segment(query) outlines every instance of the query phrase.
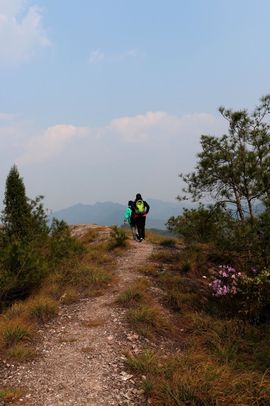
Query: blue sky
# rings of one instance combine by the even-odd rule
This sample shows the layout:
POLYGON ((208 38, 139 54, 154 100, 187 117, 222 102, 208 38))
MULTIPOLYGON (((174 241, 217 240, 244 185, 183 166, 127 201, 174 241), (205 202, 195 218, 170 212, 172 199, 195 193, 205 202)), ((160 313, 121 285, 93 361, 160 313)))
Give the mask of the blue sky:
POLYGON ((172 202, 182 187, 177 174, 192 170, 199 150, 199 137, 204 133, 219 135, 227 129, 217 110, 219 106, 253 109, 261 96, 270 92, 269 80, 270 64, 269 44, 270 32, 270 2, 265 0, 189 0, 148 1, 114 0, 64 0, 0 0, 0 146, 2 154, 0 165, 0 201, 3 196, 5 179, 11 166, 16 163, 24 179, 28 195, 44 194, 46 205, 55 210, 78 202, 89 203, 108 200, 125 202, 139 192, 146 196, 172 202))

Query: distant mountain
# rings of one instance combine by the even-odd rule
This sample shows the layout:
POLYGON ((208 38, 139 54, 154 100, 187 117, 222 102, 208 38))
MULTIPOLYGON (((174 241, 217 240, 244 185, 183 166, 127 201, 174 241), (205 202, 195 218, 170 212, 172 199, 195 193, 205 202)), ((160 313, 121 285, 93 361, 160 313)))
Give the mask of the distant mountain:
MULTIPOLYGON (((52 216, 65 221, 69 224, 84 224, 117 225, 123 224, 123 217, 126 206, 119 203, 107 202, 98 202, 92 205, 78 203, 73 206, 53 212, 52 216)), ((173 203, 152 199, 147 199, 150 206, 150 211, 147 220, 147 228, 166 229, 166 223, 171 216, 176 216, 182 213, 183 209, 186 205, 182 203, 173 203)))

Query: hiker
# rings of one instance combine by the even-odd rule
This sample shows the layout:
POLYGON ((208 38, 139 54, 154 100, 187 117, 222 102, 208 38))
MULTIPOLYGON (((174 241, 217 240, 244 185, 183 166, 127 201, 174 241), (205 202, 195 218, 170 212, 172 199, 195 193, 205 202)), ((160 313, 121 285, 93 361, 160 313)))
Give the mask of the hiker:
POLYGON ((134 203, 134 216, 135 224, 137 228, 137 238, 139 242, 142 242, 145 238, 145 228, 146 216, 149 212, 150 208, 149 204, 145 201, 143 200, 141 194, 137 194, 134 203))
POLYGON ((130 200, 128 203, 128 206, 125 211, 124 216, 124 223, 126 223, 126 222, 130 225, 134 241, 136 238, 137 230, 134 218, 134 202, 130 200))

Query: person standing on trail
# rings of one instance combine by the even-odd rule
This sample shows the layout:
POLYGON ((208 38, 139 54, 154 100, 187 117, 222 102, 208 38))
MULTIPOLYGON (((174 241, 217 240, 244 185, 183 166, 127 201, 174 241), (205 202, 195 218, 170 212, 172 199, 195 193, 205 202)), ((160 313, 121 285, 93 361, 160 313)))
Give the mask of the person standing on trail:
POLYGON ((135 209, 134 206, 134 202, 130 200, 128 203, 128 206, 125 211, 124 216, 124 223, 129 223, 129 225, 130 225, 134 241, 136 238, 137 230, 135 221, 134 217, 134 213, 135 209))
POLYGON ((137 194, 134 203, 134 209, 135 213, 134 214, 134 218, 137 229, 137 237, 139 242, 142 242, 145 238, 145 229, 146 217, 150 209, 150 207, 148 203, 142 199, 142 198, 141 194, 137 194))

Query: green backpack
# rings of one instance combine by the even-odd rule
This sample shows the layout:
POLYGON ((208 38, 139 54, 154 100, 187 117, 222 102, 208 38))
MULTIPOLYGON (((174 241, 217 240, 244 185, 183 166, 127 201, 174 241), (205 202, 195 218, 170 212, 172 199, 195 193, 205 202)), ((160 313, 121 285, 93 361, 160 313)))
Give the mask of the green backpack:
POLYGON ((136 204, 135 211, 137 214, 144 214, 145 210, 145 206, 143 200, 137 200, 136 204))

